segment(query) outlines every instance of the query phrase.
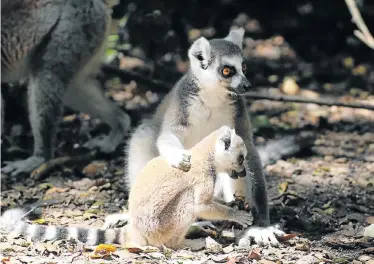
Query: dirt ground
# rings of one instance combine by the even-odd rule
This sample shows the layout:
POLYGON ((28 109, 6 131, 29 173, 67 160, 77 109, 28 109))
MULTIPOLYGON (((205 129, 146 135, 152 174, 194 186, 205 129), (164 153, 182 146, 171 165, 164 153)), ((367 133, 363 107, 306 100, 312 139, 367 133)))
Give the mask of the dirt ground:
MULTIPOLYGON (((2 232, 0 236, 1 263, 217 263, 284 263, 337 263, 374 264, 374 258, 374 112, 369 110, 259 100, 255 101, 247 99, 254 128, 255 143, 260 147, 270 140, 307 131, 315 135, 315 139, 293 155, 273 162, 264 168, 268 184, 272 223, 279 223, 287 233, 299 235, 281 243, 279 248, 253 246, 247 249, 238 248, 233 243, 231 227, 217 223, 218 230, 204 230, 212 236, 207 238, 208 248, 197 252, 186 249, 173 252, 167 249, 160 251, 150 248, 128 250, 117 246, 114 253, 95 257, 93 251, 96 247, 88 247, 74 241, 33 242, 24 237, 9 235, 2 232), (222 233, 220 227, 226 227, 222 233)), ((58 131, 58 145, 54 162, 40 168, 30 176, 14 178, 1 174, 1 211, 14 207, 47 202, 34 210, 36 217, 32 222, 48 225, 73 225, 97 227, 102 226, 105 216, 125 209, 128 195, 124 182, 124 142, 114 153, 107 155, 86 150, 80 146, 91 137, 106 133, 109 129, 101 121, 67 108, 58 131)), ((246 37, 244 50, 248 71, 248 77, 254 85, 256 93, 266 91, 271 94, 294 95, 312 99, 329 98, 343 102, 359 102, 373 105, 374 70, 371 63, 374 56, 355 56, 358 51, 345 48, 333 55, 325 53, 317 60, 307 60, 299 56, 300 44, 289 44, 287 37, 275 35, 255 38, 246 37)), ((102 77, 108 96, 132 116, 134 125, 156 105, 165 94, 152 88, 147 83, 125 80, 121 74, 111 73, 102 77)), ((152 73, 146 61, 121 52, 118 41, 112 39, 114 48, 107 55, 110 64, 122 70, 144 73, 148 77, 171 83, 187 70, 188 63, 174 54, 168 66, 156 65, 152 73)), ((2 162, 28 156, 32 148, 32 135, 26 120, 27 113, 13 109, 5 125, 5 134, 2 138, 2 162)), ((239 16, 233 23, 245 23, 247 34, 260 29, 258 20, 239 16)), ((208 28, 201 30, 194 29, 188 30, 190 41, 200 35, 212 35, 208 28)))

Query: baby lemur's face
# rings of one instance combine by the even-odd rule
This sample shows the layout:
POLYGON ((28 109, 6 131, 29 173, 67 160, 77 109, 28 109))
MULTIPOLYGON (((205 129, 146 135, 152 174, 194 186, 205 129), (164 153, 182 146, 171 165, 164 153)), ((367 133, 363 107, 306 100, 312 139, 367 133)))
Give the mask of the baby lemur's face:
POLYGON ((237 179, 239 177, 246 177, 245 160, 247 155, 247 151, 246 147, 242 138, 236 134, 235 129, 232 129, 224 125, 221 129, 221 133, 216 143, 215 153, 215 157, 217 168, 220 172, 227 172, 231 178, 237 179))
POLYGON ((199 83, 203 89, 211 89, 218 93, 226 92, 238 94, 243 94, 249 91, 251 86, 250 83, 245 76, 246 67, 243 61, 242 46, 244 31, 242 28, 237 30, 232 30, 226 38, 220 39, 213 39, 209 41, 204 38, 200 38, 194 42, 189 51, 189 55, 191 62, 191 68, 199 83))

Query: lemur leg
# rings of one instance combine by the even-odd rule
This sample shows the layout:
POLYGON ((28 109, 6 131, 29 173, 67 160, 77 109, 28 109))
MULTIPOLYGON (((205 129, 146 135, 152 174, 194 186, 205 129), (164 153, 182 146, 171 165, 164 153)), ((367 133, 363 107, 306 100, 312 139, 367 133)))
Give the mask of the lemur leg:
POLYGON ((29 173, 47 160, 53 157, 56 138, 56 132, 58 121, 62 113, 62 98, 66 85, 56 74, 46 71, 41 71, 30 78, 28 87, 29 97, 29 103, 30 121, 34 139, 34 150, 32 156, 24 160, 10 162, 2 169, 4 173, 11 173, 12 176, 22 173, 29 173), (54 93, 51 95, 51 87, 53 87, 54 93))
POLYGON ((126 134, 128 134, 131 124, 130 117, 106 97, 101 89, 99 82, 92 78, 90 79, 86 79, 73 86, 69 87, 64 97, 64 102, 71 107, 82 112, 87 113, 92 116, 100 119, 111 127, 111 131, 108 135, 92 139, 83 145, 91 149, 96 148, 105 153, 109 153, 115 150, 115 149, 123 139, 126 134))
POLYGON ((250 246, 251 238, 253 238, 256 243, 262 246, 269 243, 273 246, 277 246, 279 243, 275 235, 281 236, 285 233, 279 229, 279 226, 270 226, 269 211, 268 205, 267 188, 266 182, 263 173, 260 159, 253 144, 252 143, 248 145, 248 165, 249 171, 246 178, 247 186, 246 200, 250 200, 252 205, 252 211, 255 218, 255 224, 258 226, 253 226, 244 231, 242 235, 238 239, 239 246, 244 247, 250 246))

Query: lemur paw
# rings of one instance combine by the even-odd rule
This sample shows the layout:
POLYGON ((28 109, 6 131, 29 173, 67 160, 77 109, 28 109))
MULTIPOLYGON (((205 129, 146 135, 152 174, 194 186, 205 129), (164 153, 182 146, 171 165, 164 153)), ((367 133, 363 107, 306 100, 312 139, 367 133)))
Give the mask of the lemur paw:
POLYGON ((127 214, 121 213, 123 214, 119 213, 118 214, 114 214, 108 215, 105 219, 104 226, 103 224, 103 229, 107 229, 116 228, 122 227, 128 223, 129 219, 129 215, 127 214))
POLYGON ((253 217, 252 214, 242 210, 235 210, 234 215, 232 220, 240 224, 245 227, 252 225, 253 221, 253 217))
POLYGON ((32 156, 24 160, 15 161, 9 162, 5 162, 7 165, 1 169, 1 171, 12 176, 16 176, 17 174, 24 173, 29 173, 33 171, 33 170, 37 168, 46 161, 45 158, 38 156, 32 156))
POLYGON ((265 227, 251 227, 247 230, 245 232, 243 236, 239 239, 238 243, 239 247, 246 247, 250 245, 250 241, 252 238, 255 242, 255 243, 261 246, 270 245, 275 247, 279 246, 279 242, 276 237, 277 236, 282 236, 286 233, 279 229, 281 228, 277 225, 273 226, 265 227))
POLYGON ((187 172, 188 171, 190 170, 191 166, 191 161, 190 163, 191 158, 191 154, 188 151, 184 150, 177 150, 179 151, 174 151, 168 155, 167 160, 170 166, 180 169, 187 172))

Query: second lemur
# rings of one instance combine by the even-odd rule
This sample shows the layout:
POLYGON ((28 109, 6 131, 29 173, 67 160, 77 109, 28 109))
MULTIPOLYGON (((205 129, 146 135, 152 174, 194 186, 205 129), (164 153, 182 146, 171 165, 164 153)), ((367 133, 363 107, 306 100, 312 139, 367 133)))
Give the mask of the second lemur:
POLYGON ((128 223, 124 228, 102 230, 94 228, 62 227, 36 225, 28 224, 22 221, 23 211, 19 209, 10 210, 4 213, 1 219, 1 223, 6 230, 30 236, 32 240, 76 239, 87 244, 94 245, 101 243, 114 243, 134 246, 145 246, 149 245, 159 247, 165 246, 174 249, 189 247, 196 249, 203 246, 200 240, 191 240, 185 239, 185 235, 190 227, 197 217, 201 217, 212 220, 227 220, 234 221, 244 226, 250 225, 253 221, 251 214, 244 211, 240 211, 221 204, 213 200, 216 181, 216 173, 223 173, 228 177, 236 180, 246 176, 244 161, 247 155, 247 151, 243 140, 236 134, 234 129, 224 126, 209 134, 190 150, 192 166, 188 172, 175 168, 170 167, 164 157, 159 156, 149 161, 135 180, 134 184, 129 196, 129 216, 128 223))

